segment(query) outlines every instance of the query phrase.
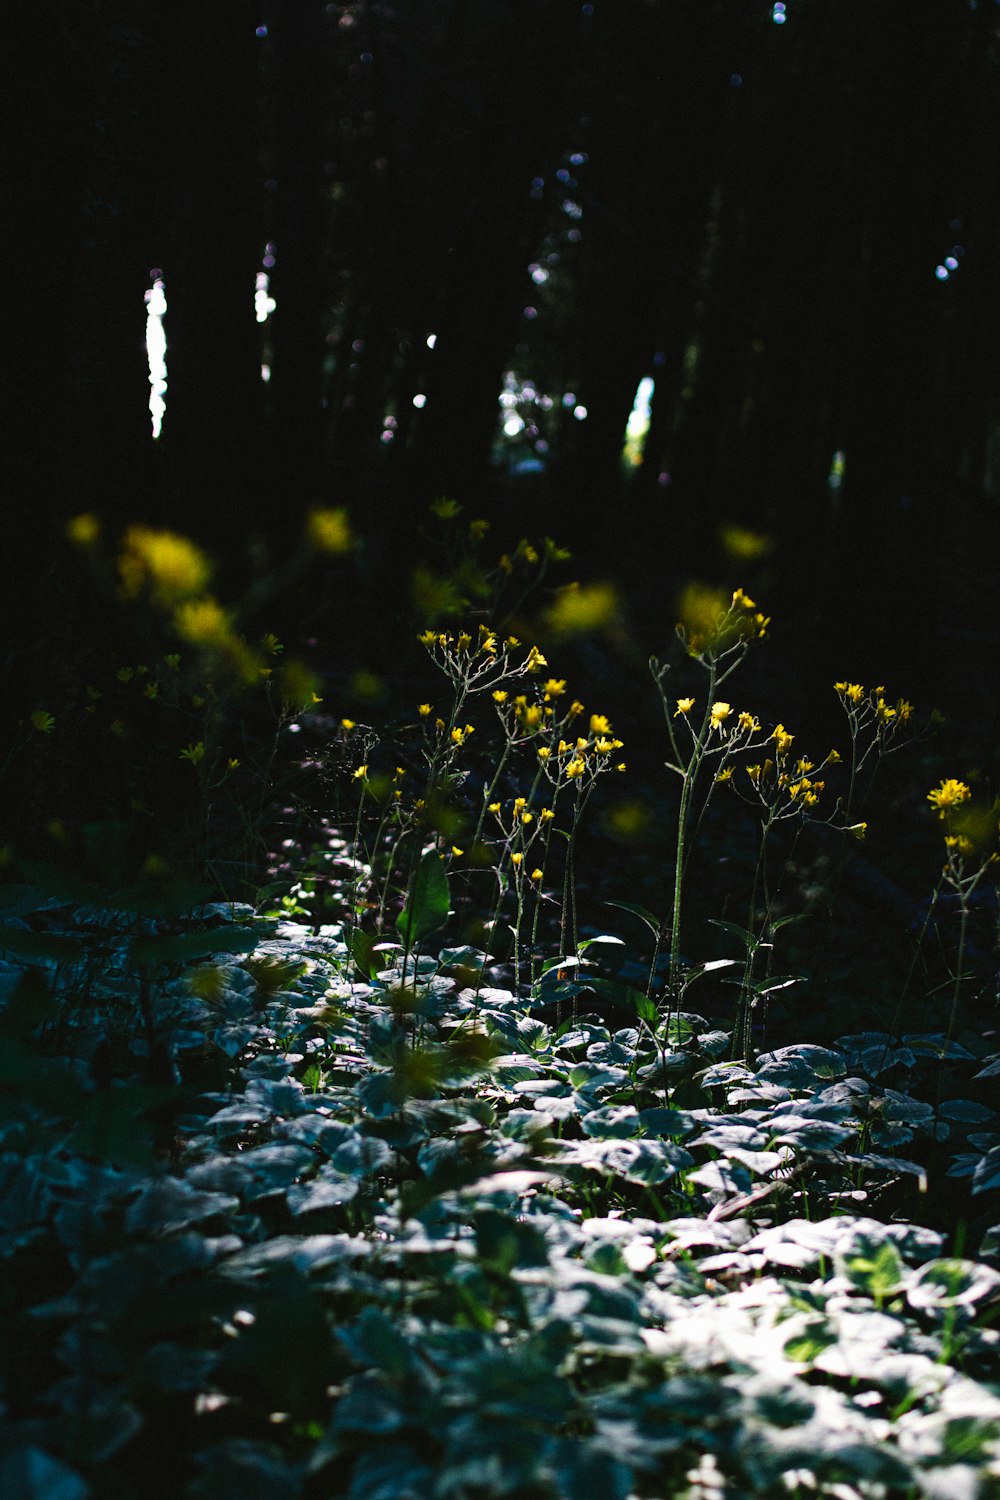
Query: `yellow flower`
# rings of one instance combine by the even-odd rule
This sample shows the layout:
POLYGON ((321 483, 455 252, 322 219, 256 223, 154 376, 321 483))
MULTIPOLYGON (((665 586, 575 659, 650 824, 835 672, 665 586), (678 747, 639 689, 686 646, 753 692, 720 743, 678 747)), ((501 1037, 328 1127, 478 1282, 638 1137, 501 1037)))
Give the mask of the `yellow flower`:
POLYGON ((526 669, 530 672, 534 672, 543 667, 548 665, 547 660, 541 652, 536 646, 532 646, 529 651, 525 664, 526 669))
POLYGON ((499 689, 492 692, 492 697, 495 702, 499 704, 502 704, 507 701, 509 694, 506 690, 499 689))
POLYGON ((534 816, 531 812, 525 811, 521 813, 520 818, 522 825, 527 825, 534 821, 534 816))
POLYGON ((351 549, 353 541, 347 510, 340 508, 325 508, 311 511, 307 520, 307 536, 312 545, 320 550, 334 554, 345 553, 351 549))
POLYGON ((488 811, 495 815, 499 815, 501 811, 501 802, 494 802, 488 805, 488 811))
POLYGON ((721 784, 731 781, 733 776, 733 767, 730 766, 720 770, 715 779, 717 783, 721 784))
POLYGON ((456 643, 456 651, 467 651, 471 644, 472 639, 471 635, 466 632, 459 633, 456 643))
POLYGON ((728 702, 718 701, 711 706, 710 722, 712 728, 720 728, 731 715, 733 710, 728 702))
POLYGON ((352 774, 352 779, 357 780, 362 780, 367 779, 368 773, 368 764, 361 764, 352 774))
POLYGON ((862 685, 855 683, 839 682, 834 684, 835 691, 843 698, 855 704, 859 703, 864 698, 864 689, 862 685))
POLYGON ((426 629, 418 638, 419 642, 428 648, 434 646, 438 641, 438 636, 436 632, 431 629, 426 629))
POLYGON ((453 856, 458 857, 462 856, 465 851, 458 847, 453 845, 451 849, 453 856))
POLYGON ((581 757, 577 756, 570 760, 566 767, 565 773, 568 778, 573 779, 577 778, 583 775, 586 768, 585 762, 581 757))
POLYGON ((859 841, 863 841, 866 835, 868 826, 867 821, 862 821, 856 824, 849 826, 844 830, 859 841))
POLYGON ((190 743, 179 754, 180 759, 188 760, 193 765, 197 765, 202 761, 206 753, 206 747, 203 741, 194 743, 190 743))
POLYGON ((511 855, 511 861, 513 865, 518 866, 522 863, 524 857, 522 852, 516 852, 511 855))
POLYGON ((831 765, 841 764, 842 758, 839 752, 835 749, 831 749, 826 758, 826 764, 831 765))
POLYGON ((687 697, 676 700, 676 709, 674 717, 688 715, 694 706, 696 700, 692 697, 687 697))
POLYGON ((531 873, 530 877, 532 881, 541 881, 543 874, 542 868, 536 868, 531 873))
POLYGON ((180 605, 175 614, 174 621, 177 631, 192 644, 207 646, 227 644, 231 638, 229 622, 226 612, 218 602, 209 596, 191 600, 180 605))
POLYGON ((520 646, 521 642, 515 635, 509 635, 505 640, 504 644, 509 649, 513 650, 520 646))
POLYGON ((906 722, 911 718, 914 711, 914 705, 903 699, 898 699, 896 706, 896 714, 901 722, 906 722))
POLYGON ((537 752, 538 758, 544 761, 549 759, 551 757, 552 751, 550 747, 544 746, 539 748, 537 752))
POLYGON ((30 716, 30 721, 34 729, 43 734, 50 734, 55 726, 55 718, 44 709, 35 709, 30 716))
POLYGON ((544 692, 547 700, 559 697, 565 693, 566 689, 566 681, 549 678, 544 685, 544 692))
POLYGON ((341 723, 341 727, 346 731, 351 732, 356 726, 356 722, 348 718, 342 718, 341 723))
POLYGON ((101 529, 101 524, 98 518, 88 511, 71 518, 66 527, 66 533, 69 541, 75 545, 83 547, 91 546, 97 539, 101 529))
POLYGON ((598 714, 592 714, 590 718, 590 730, 592 734, 611 734, 611 726, 609 721, 606 716, 598 714))
POLYGON ((519 714, 522 724, 527 728, 536 728, 541 722, 543 716, 541 705, 535 704, 523 708, 519 714))
POLYGON ((201 593, 209 579, 210 565, 204 553, 189 539, 168 531, 157 531, 141 525, 133 525, 126 530, 118 566, 125 592, 130 597, 135 597, 144 582, 148 580, 160 602, 170 603, 201 593))
POLYGON ((546 807, 541 809, 539 815, 541 822, 548 822, 554 819, 555 815, 554 810, 546 807))
POLYGON ((490 521, 482 519, 475 519, 469 523, 469 536, 474 540, 482 540, 490 526, 490 521))
POLYGON ((513 806, 515 811, 521 811, 527 806, 527 799, 522 796, 514 799, 513 806))
POLYGON ((783 725, 779 723, 775 728, 770 738, 774 740, 776 744, 777 753, 784 756, 789 750, 794 739, 794 735, 788 732, 783 725))
POLYGON ((965 835, 945 835, 945 844, 948 849, 962 855, 968 855, 974 853, 974 843, 965 835))
POLYGON ((479 645, 481 650, 488 655, 495 656, 497 652, 497 646, 495 636, 488 632, 482 634, 482 627, 480 627, 481 637, 479 645))
POLYGON ((460 746, 464 743, 467 738, 474 730, 474 726, 467 725, 463 728, 457 727, 453 727, 450 734, 450 738, 455 745, 460 746))
POLYGON ((612 623, 618 611, 618 598, 615 586, 610 582, 597 581, 587 584, 573 583, 560 590, 546 613, 546 620, 550 629, 560 636, 585 633, 606 627, 612 623))
POLYGON ((743 730, 753 733, 759 731, 761 726, 759 720, 753 715, 746 711, 739 713, 738 727, 743 730))
POLYGON ((732 595, 732 605, 739 608, 743 608, 749 611, 756 611, 756 605, 754 601, 747 596, 742 588, 737 588, 732 595))
POLYGON ((927 796, 927 800, 939 810, 939 815, 943 817, 948 809, 959 805, 970 799, 971 791, 967 784, 954 778, 942 779, 941 786, 932 790, 927 796))
POLYGON ((594 746, 596 752, 602 754, 607 754, 620 747, 621 742, 614 739, 602 736, 597 739, 594 746))

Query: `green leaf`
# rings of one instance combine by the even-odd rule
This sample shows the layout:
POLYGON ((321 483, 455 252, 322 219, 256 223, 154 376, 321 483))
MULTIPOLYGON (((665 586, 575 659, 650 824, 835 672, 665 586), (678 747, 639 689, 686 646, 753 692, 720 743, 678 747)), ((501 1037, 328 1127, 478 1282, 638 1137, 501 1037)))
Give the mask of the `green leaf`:
POLYGON ((742 945, 751 951, 755 951, 759 943, 753 933, 736 923, 717 919, 708 919, 710 924, 729 934, 738 938, 742 945))
POLYGON ((662 925, 657 917, 653 913, 643 906, 635 903, 611 900, 604 903, 609 906, 628 912, 639 918, 651 931, 655 937, 659 937, 662 925))
POLYGON ((397 929, 407 946, 415 944, 444 924, 449 914, 450 906, 449 882, 442 859, 434 848, 424 853, 418 865, 407 901, 397 920, 397 929))
POLYGON ((49 960, 57 962, 70 962, 82 958, 85 949, 78 941, 63 935, 44 932, 36 932, 26 928, 7 926, 0 926, 0 950, 22 958, 49 960))
POLYGON ((45 899, 41 892, 33 885, 11 883, 0 887, 0 915, 6 918, 21 916, 40 909, 45 899))
POLYGON ((658 1018, 658 1013, 655 1006, 643 991, 620 981, 597 976, 592 976, 581 982, 582 987, 593 992, 597 997, 634 1014, 641 1015, 644 1020, 650 1018, 644 1013, 651 1005, 653 1018, 658 1018))
POLYGON ((129 945, 129 961, 139 967, 153 967, 163 964, 183 964, 216 953, 244 953, 252 951, 257 945, 258 935, 254 929, 243 927, 227 926, 206 931, 147 937, 136 937, 129 945))
POLYGON ((367 979, 371 979, 378 973, 379 962, 374 958, 375 938, 356 927, 351 939, 350 946, 351 955, 359 972, 367 979))

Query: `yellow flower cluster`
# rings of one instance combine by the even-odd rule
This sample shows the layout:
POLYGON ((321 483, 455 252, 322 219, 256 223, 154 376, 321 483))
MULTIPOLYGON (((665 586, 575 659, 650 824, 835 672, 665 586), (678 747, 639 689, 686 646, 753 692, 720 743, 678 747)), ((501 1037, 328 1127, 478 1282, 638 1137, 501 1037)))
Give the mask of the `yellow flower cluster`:
POLYGON ((971 793, 969 786, 962 781, 952 778, 942 779, 942 784, 927 794, 927 798, 938 811, 939 817, 944 818, 949 810, 969 800, 971 793))
POLYGON ((684 591, 679 604, 680 621, 677 626, 677 633, 689 655, 701 660, 717 660, 736 647, 745 647, 753 640, 765 637, 771 619, 765 616, 742 588, 737 588, 727 602, 723 593, 693 583, 684 591))
POLYGON ((479 624, 475 637, 470 630, 453 635, 429 628, 417 637, 460 694, 466 694, 490 690, 497 702, 505 701, 506 693, 500 686, 504 681, 535 673, 548 664, 537 646, 530 647, 524 660, 516 661, 512 655, 522 646, 516 636, 509 635, 501 641, 494 630, 484 624, 479 624))

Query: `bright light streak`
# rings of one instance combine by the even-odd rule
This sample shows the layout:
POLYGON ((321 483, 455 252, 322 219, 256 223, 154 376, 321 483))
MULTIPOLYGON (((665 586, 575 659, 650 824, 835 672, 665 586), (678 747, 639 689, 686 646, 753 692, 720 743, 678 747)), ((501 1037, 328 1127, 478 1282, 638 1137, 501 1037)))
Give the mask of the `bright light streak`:
POLYGON ((149 402, 152 436, 154 440, 160 438, 165 410, 165 395, 167 388, 167 368, 166 361, 167 341, 163 321, 167 308, 164 281, 158 277, 144 295, 147 312, 146 323, 146 345, 151 392, 149 402))

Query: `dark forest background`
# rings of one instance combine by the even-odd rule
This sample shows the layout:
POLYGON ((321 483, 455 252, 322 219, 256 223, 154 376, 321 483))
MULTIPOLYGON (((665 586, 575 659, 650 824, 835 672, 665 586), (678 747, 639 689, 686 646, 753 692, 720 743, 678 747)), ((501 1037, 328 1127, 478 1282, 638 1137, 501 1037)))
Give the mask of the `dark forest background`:
POLYGON ((225 558, 235 587, 256 558, 281 556, 313 505, 348 505, 362 546, 356 598, 325 600, 328 624, 349 609, 391 640, 425 503, 444 493, 513 534, 549 534, 573 548, 576 572, 616 576, 663 639, 679 581, 693 577, 762 589, 794 652, 821 680, 844 673, 942 697, 995 728, 1000 648, 997 575, 1000 453, 1000 6, 969 0, 786 0, 400 0, 396 3, 248 0, 34 0, 26 40, 12 40, 13 126, 4 140, 7 223, 5 607, 13 693, 29 703, 37 667, 17 675, 25 644, 44 641, 76 584, 63 540, 66 519, 92 509, 112 528, 137 519, 185 532, 225 558), (156 267, 166 281, 169 390, 162 438, 151 441, 142 295, 156 267), (644 463, 622 466, 622 438, 639 380, 656 378, 644 463), (497 396, 513 371, 525 426, 515 439, 500 434, 497 396), (252 317, 253 286, 269 244, 275 315, 261 328, 252 317), (736 526, 768 540, 752 562, 721 540, 736 526))

